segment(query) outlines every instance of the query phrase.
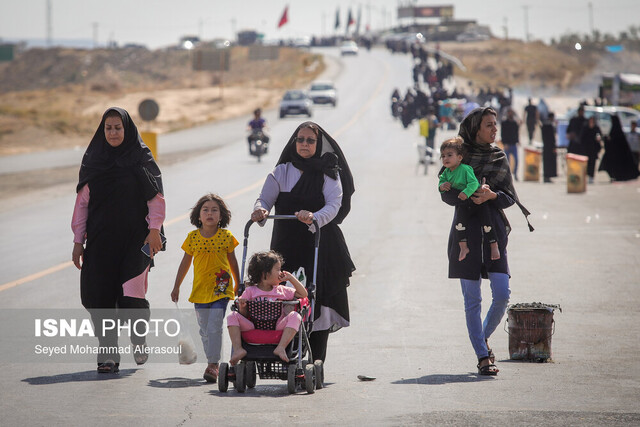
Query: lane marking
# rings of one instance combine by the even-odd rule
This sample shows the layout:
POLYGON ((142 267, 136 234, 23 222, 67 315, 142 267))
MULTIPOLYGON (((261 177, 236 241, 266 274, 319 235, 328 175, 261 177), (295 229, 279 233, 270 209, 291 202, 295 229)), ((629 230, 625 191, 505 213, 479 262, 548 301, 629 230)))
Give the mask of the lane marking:
POLYGON ((33 274, 20 279, 0 285, 0 292, 12 288, 21 284, 29 282, 43 277, 61 270, 65 269, 74 265, 72 261, 68 261, 39 272, 33 274))
MULTIPOLYGON (((382 90, 388 78, 389 72, 389 66, 385 61, 385 72, 378 85, 364 105, 353 115, 351 119, 334 133, 336 137, 344 132, 358 121, 370 107, 373 103, 377 96, 382 90)), ((57 265, 14 281, 11 281, 4 284, 0 285, 0 292, 7 290, 22 284, 30 282, 70 267, 74 265, 72 261, 68 261, 57 265)), ((224 200, 232 199, 259 187, 264 183, 264 178, 248 186, 224 196, 224 200)), ((168 226, 189 218, 190 214, 186 213, 164 222, 164 226, 168 226)))

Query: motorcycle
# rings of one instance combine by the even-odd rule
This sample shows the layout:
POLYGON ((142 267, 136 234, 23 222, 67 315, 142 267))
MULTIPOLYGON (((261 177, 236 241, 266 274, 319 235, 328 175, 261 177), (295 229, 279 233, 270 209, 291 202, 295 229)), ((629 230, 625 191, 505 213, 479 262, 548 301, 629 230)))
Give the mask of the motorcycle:
POLYGON ((249 151, 250 155, 257 157, 258 162, 260 162, 263 155, 267 154, 268 150, 268 143, 269 139, 267 135, 265 135, 263 131, 258 129, 254 129, 251 133, 248 138, 249 146, 249 151))

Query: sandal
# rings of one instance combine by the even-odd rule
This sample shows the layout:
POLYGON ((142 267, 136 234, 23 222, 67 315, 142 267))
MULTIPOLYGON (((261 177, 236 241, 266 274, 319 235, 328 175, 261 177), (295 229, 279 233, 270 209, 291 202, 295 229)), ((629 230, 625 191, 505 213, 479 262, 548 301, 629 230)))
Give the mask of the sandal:
POLYGON ((496 376, 499 371, 499 370, 495 364, 491 363, 487 365, 481 366, 481 363, 485 360, 489 360, 489 356, 484 358, 480 359, 478 364, 477 366, 479 375, 492 376, 496 376))
POLYGON ((146 343, 141 346, 136 346, 136 350, 134 352, 134 359, 137 365, 143 365, 148 360, 149 354, 145 351, 138 350, 138 348, 143 347, 141 348, 146 349, 147 347, 146 343))
POLYGON ((108 360, 104 362, 99 364, 98 363, 97 372, 100 373, 118 373, 119 371, 119 364, 118 364, 111 360, 108 360))
POLYGON ((214 368, 211 368, 207 367, 204 372, 203 377, 208 383, 216 383, 218 374, 218 369, 214 368))

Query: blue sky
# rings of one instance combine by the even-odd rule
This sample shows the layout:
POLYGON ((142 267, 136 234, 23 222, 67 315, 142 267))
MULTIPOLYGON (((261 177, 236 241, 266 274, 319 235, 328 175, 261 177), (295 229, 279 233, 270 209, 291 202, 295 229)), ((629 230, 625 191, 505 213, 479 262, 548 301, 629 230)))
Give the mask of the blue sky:
MULTIPOLYGON (((590 32, 592 15, 593 27, 599 31, 616 33, 640 22, 640 0, 456 0, 452 1, 376 0, 349 1, 319 0, 112 0, 105 1, 84 0, 50 0, 52 7, 52 34, 54 39, 78 39, 93 40, 94 35, 101 46, 111 39, 119 44, 140 43, 155 48, 176 44, 181 35, 192 34, 208 39, 219 37, 233 38, 236 31, 243 29, 254 29, 265 33, 267 39, 299 37, 306 35, 333 35, 336 10, 340 11, 343 33, 348 9, 357 15, 358 8, 362 9, 363 26, 368 23, 375 29, 397 24, 396 9, 400 4, 435 5, 454 5, 455 19, 475 19, 481 24, 490 26, 495 35, 503 37, 505 24, 511 38, 524 39, 526 21, 531 36, 547 41, 569 31, 584 33, 590 32), (280 29, 275 28, 286 5, 289 6, 289 23, 280 29)), ((7 40, 26 39, 46 39, 46 0, 1 0, 0 5, 0 38, 7 40)))

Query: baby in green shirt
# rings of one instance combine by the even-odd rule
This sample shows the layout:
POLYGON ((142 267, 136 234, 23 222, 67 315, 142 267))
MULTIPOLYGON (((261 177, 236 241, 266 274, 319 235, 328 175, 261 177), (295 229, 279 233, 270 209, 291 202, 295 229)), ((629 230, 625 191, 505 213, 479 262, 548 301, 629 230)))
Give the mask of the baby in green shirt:
POLYGON ((439 179, 439 191, 443 192, 455 189, 460 191, 458 198, 466 203, 458 204, 456 223, 456 234, 460 249, 458 261, 464 260, 469 252, 466 230, 469 220, 473 215, 480 214, 481 223, 483 227, 483 232, 489 240, 491 252, 491 260, 500 259, 500 254, 496 238, 495 231, 491 222, 491 212, 485 203, 477 205, 468 199, 480 186, 472 167, 462 163, 463 155, 462 138, 457 137, 444 141, 440 147, 442 163, 445 168, 439 179))

